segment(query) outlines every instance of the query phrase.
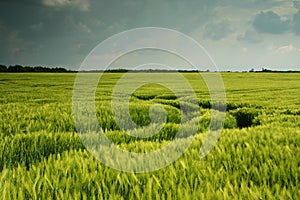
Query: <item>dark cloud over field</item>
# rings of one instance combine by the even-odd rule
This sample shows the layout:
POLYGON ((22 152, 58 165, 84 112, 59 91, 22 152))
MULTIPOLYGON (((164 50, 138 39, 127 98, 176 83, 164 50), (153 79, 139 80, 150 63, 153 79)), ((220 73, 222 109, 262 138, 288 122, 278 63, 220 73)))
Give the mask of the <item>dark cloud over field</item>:
POLYGON ((5 0, 0 2, 0 42, 2 47, 0 51, 0 63, 7 64, 39 65, 50 66, 65 66, 71 68, 76 68, 90 51, 100 42, 112 35, 133 28, 148 26, 155 26, 175 29, 193 37, 207 49, 218 65, 228 69, 243 69, 251 66, 256 67, 267 66, 282 67, 277 64, 287 62, 289 66, 299 67, 298 51, 291 51, 279 56, 277 49, 292 45, 296 49, 300 49, 300 16, 299 3, 284 1, 264 1, 248 0, 244 1, 230 0, 216 0, 208 1, 204 0, 182 1, 178 0, 158 1, 141 1, 137 0, 121 1, 114 0, 108 1, 82 0, 43 0, 13 1, 5 0), (232 57, 239 58, 233 60, 232 57))
POLYGON ((279 15, 278 15, 272 11, 267 11, 269 12, 262 12, 256 15, 254 19, 253 25, 255 29, 259 32, 263 33, 280 34, 281 34, 289 30, 290 28, 290 21, 288 20, 282 20, 279 15))

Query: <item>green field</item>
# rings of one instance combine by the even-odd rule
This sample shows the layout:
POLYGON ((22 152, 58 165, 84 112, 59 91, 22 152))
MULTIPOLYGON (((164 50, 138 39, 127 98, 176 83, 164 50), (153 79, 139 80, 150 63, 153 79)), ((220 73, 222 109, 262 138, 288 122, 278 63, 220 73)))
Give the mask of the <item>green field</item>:
MULTIPOLYGON (((126 173, 107 167, 92 156, 85 148, 76 132, 72 111, 72 94, 76 73, 0 73, 0 199, 300 199, 300 73, 222 73, 226 94, 227 108, 226 117, 222 134, 216 145, 206 157, 200 159, 198 155, 209 125, 211 114, 209 93, 204 82, 197 73, 183 73, 192 86, 197 96, 201 115, 194 118, 200 122, 197 128, 197 134, 189 149, 177 161, 166 167, 150 173, 126 173)), ((149 84, 137 89, 130 99, 130 113, 133 121, 142 126, 149 125, 150 119, 148 112, 150 107, 155 104, 161 104, 167 112, 166 124, 156 135, 148 138, 137 138, 128 135, 117 126, 111 113, 110 104, 112 91, 118 80, 122 77, 122 73, 104 73, 100 82, 95 97, 98 121, 107 137, 121 148, 134 152, 150 152, 158 149, 172 141, 180 125, 180 106, 178 100, 170 90, 159 85, 149 84)), ((172 82, 172 74, 159 72, 158 76, 164 76, 172 82)), ((181 138, 183 142, 186 138, 183 134, 181 138)))

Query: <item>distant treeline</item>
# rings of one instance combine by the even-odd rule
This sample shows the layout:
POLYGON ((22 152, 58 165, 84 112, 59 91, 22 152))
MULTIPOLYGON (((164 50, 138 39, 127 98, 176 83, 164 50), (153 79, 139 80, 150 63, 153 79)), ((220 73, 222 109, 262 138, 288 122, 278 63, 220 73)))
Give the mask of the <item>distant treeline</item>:
MULTIPOLYGON (((165 73, 178 72, 183 73, 200 72, 239 72, 237 71, 229 71, 231 70, 223 71, 213 71, 207 70, 203 71, 197 70, 174 70, 156 69, 146 69, 136 70, 124 69, 120 68, 120 69, 99 70, 85 71, 80 71, 83 72, 96 72, 115 73, 123 73, 130 72, 128 73, 146 72, 158 72, 165 73)), ((250 71, 240 71, 245 73, 249 72, 253 72, 257 73, 261 72, 276 73, 300 73, 300 71, 293 70, 289 70, 283 71, 284 70, 279 71, 277 70, 273 70, 262 68, 262 70, 258 70, 256 71, 253 69, 248 70, 250 71)))
POLYGON ((133 73, 140 72, 159 72, 164 73, 179 72, 183 73, 198 72, 210 72, 207 70, 208 71, 191 70, 175 70, 157 69, 133 69, 135 70, 127 69, 120 68, 118 69, 114 69, 102 70, 86 71, 82 71, 85 72, 97 72, 114 73, 124 73, 129 72, 133 73))
MULTIPOLYGON (((68 70, 62 67, 57 67, 53 68, 40 66, 33 66, 35 67, 27 66, 17 65, 11 66, 13 65, 7 66, 0 64, 0 72, 77 72, 79 71, 72 70, 68 70)), ((95 72, 116 73, 123 73, 130 72, 134 73, 139 72, 169 72, 167 73, 174 72, 186 73, 195 72, 211 72, 208 70, 203 71, 195 70, 188 70, 190 69, 184 70, 179 70, 153 69, 138 69, 140 70, 133 69, 135 70, 121 68, 117 69, 100 70, 80 71, 81 72, 95 72)), ((282 71, 263 68, 259 71, 254 70, 254 68, 253 68, 248 71, 241 71, 244 72, 258 72, 287 73, 300 73, 300 71, 292 70, 282 71)), ((213 71, 216 72, 232 72, 230 71, 213 71)))
MULTIPOLYGON (((254 71, 257 72, 265 72, 280 73, 299 73, 300 71, 292 70, 283 71, 281 70, 272 70, 264 68, 263 67, 261 71, 254 71)), ((250 72, 252 72, 251 69, 250 72)))
POLYGON ((11 65, 7 67, 8 66, 2 65, 0 65, 0 72, 74 72, 61 67, 49 68, 50 67, 37 66, 33 67, 29 66, 16 65, 12 66, 11 65))

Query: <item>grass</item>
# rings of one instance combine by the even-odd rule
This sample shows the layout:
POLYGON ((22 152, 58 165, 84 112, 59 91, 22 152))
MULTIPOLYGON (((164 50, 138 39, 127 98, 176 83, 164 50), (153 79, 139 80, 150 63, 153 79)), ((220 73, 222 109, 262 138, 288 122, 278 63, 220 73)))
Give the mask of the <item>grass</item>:
MULTIPOLYGON (((170 165, 154 172, 137 174, 121 172, 101 164, 86 150, 76 132, 72 111, 72 91, 76 74, 16 73, 0 73, 0 199, 158 199, 300 199, 300 189, 300 74, 270 73, 222 73, 227 97, 227 110, 225 124, 222 134, 216 145, 206 157, 200 159, 198 155, 210 121, 211 114, 209 93, 201 77, 195 73, 183 73, 195 90, 200 108, 200 117, 188 112, 183 117, 187 114, 192 118, 200 121, 195 138, 189 149, 176 161, 170 165)), ((148 126, 146 132, 152 132, 158 124, 150 124, 149 108, 159 103, 167 111, 166 122, 161 131, 152 137, 139 138, 126 134, 143 134, 142 129, 124 131, 119 128, 111 114, 110 103, 113 87, 122 75, 121 73, 107 73, 102 76, 95 98, 98 121, 107 137, 121 148, 134 152, 151 152, 165 146, 172 140, 180 125, 180 103, 171 91, 158 85, 146 85, 136 90, 130 101, 130 113, 133 121, 142 126, 148 126)), ((192 108, 196 105, 187 98, 182 96, 184 103, 192 108)), ((183 135, 179 138, 183 143, 187 136, 183 135)), ((160 74, 170 78, 171 74, 160 74)))

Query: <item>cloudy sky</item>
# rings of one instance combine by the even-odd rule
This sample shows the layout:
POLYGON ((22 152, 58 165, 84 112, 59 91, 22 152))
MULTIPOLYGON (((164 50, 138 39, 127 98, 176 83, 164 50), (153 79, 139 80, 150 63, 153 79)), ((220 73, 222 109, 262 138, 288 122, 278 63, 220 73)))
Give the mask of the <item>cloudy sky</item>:
POLYGON ((289 69, 300 70, 300 3, 291 1, 263 0, 192 0, 188 1, 176 0, 153 0, 149 1, 137 0, 41 0, 1 0, 0 5, 0 63, 7 65, 21 64, 34 66, 39 65, 52 67, 61 66, 71 69, 78 69, 83 60, 92 49, 102 41, 115 34, 129 29, 141 27, 162 27, 177 30, 193 38, 207 50, 216 63, 220 70, 248 70, 252 68, 259 70, 264 68, 285 70, 289 69))

